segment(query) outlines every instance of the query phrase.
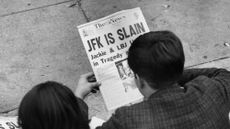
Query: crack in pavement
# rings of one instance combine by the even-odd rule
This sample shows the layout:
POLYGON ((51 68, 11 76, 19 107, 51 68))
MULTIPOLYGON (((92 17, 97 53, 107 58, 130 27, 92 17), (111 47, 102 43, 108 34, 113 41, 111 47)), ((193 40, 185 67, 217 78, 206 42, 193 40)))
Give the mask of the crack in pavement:
POLYGON ((87 22, 91 21, 90 20, 88 16, 87 16, 85 11, 82 7, 82 2, 81 4, 82 0, 72 0, 72 4, 68 7, 72 7, 77 6, 81 9, 80 10, 83 14, 83 15, 87 22))
POLYGON ((0 15, 0 18, 3 17, 9 16, 22 13, 34 10, 45 8, 53 6, 62 4, 67 3, 72 1, 74 0, 67 0, 69 1, 65 1, 61 2, 48 5, 37 7, 29 9, 19 11, 15 12, 13 12, 5 14, 0 15))

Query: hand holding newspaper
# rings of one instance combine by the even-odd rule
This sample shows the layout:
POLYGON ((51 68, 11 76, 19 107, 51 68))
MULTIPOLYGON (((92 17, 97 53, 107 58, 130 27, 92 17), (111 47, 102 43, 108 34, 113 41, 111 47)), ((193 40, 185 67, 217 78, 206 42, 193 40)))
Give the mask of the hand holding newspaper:
POLYGON ((142 101, 143 97, 137 88, 134 82, 134 75, 127 63, 128 50, 132 43, 134 39, 143 34, 150 31, 149 29, 140 8, 132 9, 121 11, 100 19, 78 26, 78 29, 84 46, 91 65, 97 80, 101 82, 102 84, 100 88, 103 97, 108 110, 110 111, 122 106, 130 104, 135 102, 142 101))

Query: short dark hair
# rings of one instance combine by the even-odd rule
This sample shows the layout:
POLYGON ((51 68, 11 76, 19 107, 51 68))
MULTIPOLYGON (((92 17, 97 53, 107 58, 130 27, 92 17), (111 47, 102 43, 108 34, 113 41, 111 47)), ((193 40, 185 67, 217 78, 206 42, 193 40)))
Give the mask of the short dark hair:
POLYGON ((84 116, 81 112, 80 106, 78 104, 78 100, 70 89, 62 84, 55 82, 48 81, 48 82, 43 83, 39 84, 33 88, 25 95, 20 104, 19 110, 18 113, 18 122, 22 129, 89 129, 88 120, 88 116, 84 116))
POLYGON ((147 81, 152 88, 157 89, 161 89, 160 84, 168 82, 174 82, 178 80, 182 74, 183 73, 185 58, 182 44, 179 38, 173 33, 169 31, 153 31, 155 32, 150 32, 142 35, 135 39, 130 48, 128 54, 128 63, 133 72, 141 77, 147 81), (156 85, 151 85, 154 84, 156 85))

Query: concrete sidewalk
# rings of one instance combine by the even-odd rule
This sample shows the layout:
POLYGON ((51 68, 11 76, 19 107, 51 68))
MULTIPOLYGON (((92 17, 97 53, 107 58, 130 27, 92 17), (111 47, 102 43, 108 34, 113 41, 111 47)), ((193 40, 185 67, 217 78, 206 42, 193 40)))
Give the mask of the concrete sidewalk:
MULTIPOLYGON (((151 30, 159 30, 166 29, 175 32, 181 39, 183 43, 186 55, 186 66, 190 66, 207 62, 221 58, 226 57, 224 61, 219 60, 219 66, 228 68, 229 64, 230 48, 226 43, 230 42, 230 1, 228 0, 171 0, 81 0, 77 1, 77 5, 73 7, 68 7, 74 2, 70 0, 0 0, 0 67, 0 112, 4 113, 13 110, 17 108, 20 101, 24 94, 33 86, 41 82, 52 80, 64 83, 74 90, 80 75, 91 70, 91 68, 78 33, 76 26, 105 16, 121 10, 137 7, 141 7, 144 15, 151 30)), ((91 115, 100 114, 102 118, 106 118, 105 108, 100 94, 95 94, 86 99, 90 106, 91 115)))

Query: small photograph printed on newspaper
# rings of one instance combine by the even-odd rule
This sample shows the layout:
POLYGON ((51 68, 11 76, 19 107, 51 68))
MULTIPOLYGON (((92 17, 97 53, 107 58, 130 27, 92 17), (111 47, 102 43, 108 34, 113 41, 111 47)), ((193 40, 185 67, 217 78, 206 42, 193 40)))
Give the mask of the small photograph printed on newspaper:
POLYGON ((87 54, 88 58, 93 70, 96 77, 102 84, 100 88, 101 92, 107 108, 110 111, 125 105, 128 105, 139 101, 143 99, 143 97, 136 86, 134 80, 134 75, 132 71, 129 67, 127 62, 128 50, 134 40, 139 36, 145 33, 150 32, 144 17, 140 8, 135 8, 133 9, 123 10, 100 19, 78 26, 78 30, 87 54))
POLYGON ((134 81, 134 74, 130 68, 129 67, 127 61, 127 59, 123 59, 125 60, 121 60, 115 63, 117 70, 119 74, 119 76, 122 81, 123 86, 124 88, 124 92, 127 93, 132 92, 132 91, 137 89, 137 88, 134 81))

